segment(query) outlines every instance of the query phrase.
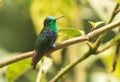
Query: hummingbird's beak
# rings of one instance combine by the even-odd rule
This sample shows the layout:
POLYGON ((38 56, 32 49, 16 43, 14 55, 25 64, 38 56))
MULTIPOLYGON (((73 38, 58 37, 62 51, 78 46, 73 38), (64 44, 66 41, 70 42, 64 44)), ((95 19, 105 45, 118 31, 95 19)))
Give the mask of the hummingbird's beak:
POLYGON ((66 17, 64 15, 62 16, 58 16, 60 17, 55 18, 55 21, 63 17, 66 17))

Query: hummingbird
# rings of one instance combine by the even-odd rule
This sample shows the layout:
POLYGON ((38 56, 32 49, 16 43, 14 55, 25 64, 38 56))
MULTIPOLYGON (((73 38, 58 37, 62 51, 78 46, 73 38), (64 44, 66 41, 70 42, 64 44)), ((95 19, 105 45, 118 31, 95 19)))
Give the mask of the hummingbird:
POLYGON ((45 54, 47 52, 51 50, 51 48, 54 48, 54 43, 57 37, 58 33, 58 29, 56 25, 56 20, 57 20, 65 16, 62 16, 55 18, 52 16, 47 16, 44 21, 44 26, 42 30, 39 34, 36 40, 35 47, 35 54, 33 55, 31 65, 34 70, 36 67, 36 65, 39 61, 45 54))

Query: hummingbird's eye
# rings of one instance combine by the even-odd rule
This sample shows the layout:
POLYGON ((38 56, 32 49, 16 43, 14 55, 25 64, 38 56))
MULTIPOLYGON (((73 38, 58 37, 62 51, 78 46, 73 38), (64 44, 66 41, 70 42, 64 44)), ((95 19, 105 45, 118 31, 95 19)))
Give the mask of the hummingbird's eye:
POLYGON ((51 21, 48 19, 45 21, 48 23, 51 21))
POLYGON ((50 21, 49 19, 45 19, 44 24, 45 25, 46 25, 51 22, 50 21))

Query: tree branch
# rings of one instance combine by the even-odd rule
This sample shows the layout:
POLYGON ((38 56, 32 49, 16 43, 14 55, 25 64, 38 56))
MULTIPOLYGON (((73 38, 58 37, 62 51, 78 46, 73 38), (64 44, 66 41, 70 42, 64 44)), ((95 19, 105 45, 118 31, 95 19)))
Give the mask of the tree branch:
POLYGON ((79 57, 76 61, 72 62, 69 64, 64 68, 56 75, 55 74, 54 78, 51 79, 50 82, 57 82, 59 78, 60 78, 71 69, 76 66, 79 62, 81 62, 89 57, 92 53, 90 50, 83 55, 79 57))
POLYGON ((5 66, 13 63, 27 58, 31 57, 34 52, 35 51, 31 51, 29 52, 28 52, 21 54, 8 58, 7 58, 4 60, 0 61, 0 68, 4 67, 5 66))
POLYGON ((117 43, 120 39, 120 33, 111 40, 105 44, 104 45, 101 49, 97 49, 99 50, 95 53, 97 54, 102 52, 106 50, 112 46, 116 44, 114 43, 117 43))
MULTIPOLYGON (((62 42, 58 44, 56 44, 55 48, 54 48, 49 52, 47 53, 50 53, 60 49, 71 45, 77 43, 90 40, 91 39, 97 35, 99 35, 103 33, 108 30, 112 29, 120 25, 120 20, 116 20, 118 21, 113 22, 98 29, 94 30, 94 31, 87 34, 83 36, 76 37, 62 42)), ((29 51, 31 52, 27 52, 19 55, 14 56, 2 61, 0 61, 0 68, 1 68, 12 63, 25 59, 31 57, 34 53, 34 51, 29 51)))
POLYGON ((114 8, 110 17, 107 23, 108 24, 112 22, 116 15, 117 13, 118 15, 118 11, 117 11, 119 8, 119 4, 117 2, 115 5, 115 8, 114 8))
MULTIPOLYGON (((59 80, 59 78, 61 78, 66 73, 78 64, 92 55, 92 54, 96 54, 96 51, 95 50, 96 50, 96 48, 98 48, 99 42, 98 41, 101 41, 99 39, 101 39, 102 37, 99 38, 97 42, 97 44, 94 45, 95 46, 89 49, 89 51, 86 52, 85 54, 79 57, 77 60, 67 65, 66 67, 63 68, 61 71, 59 71, 59 73, 56 74, 50 81, 50 82, 55 82, 59 80)), ((115 44, 115 42, 119 40, 120 37, 120 35, 117 36, 117 37, 114 38, 114 40, 110 41, 112 44, 109 43, 107 44, 107 48, 113 45, 113 44, 115 44), (108 44, 110 44, 108 45, 108 44), (111 45, 109 46, 109 45, 111 45)), ((105 28, 105 26, 101 28, 105 28)), ((106 47, 103 48, 105 50, 106 47)), ((91 34, 89 33, 88 35, 90 34, 91 37, 91 34)), ((93 35, 93 37, 95 36, 93 35)), ((109 24, 110 25, 110 24, 109 24)), ((107 25, 106 26, 107 26, 107 25)), ((96 34, 97 35, 97 34, 96 34)))
MULTIPOLYGON (((63 75, 75 66, 80 62, 81 62, 86 59, 90 56, 91 56, 91 54, 95 53, 90 50, 92 49, 89 49, 89 51, 85 53, 85 54, 81 56, 75 61, 69 64, 64 68, 56 75, 55 76, 54 78, 49 81, 52 82, 56 82, 59 78, 63 77, 61 76, 63 75)), ((104 46, 106 47, 104 47, 100 50, 104 50, 103 51, 114 45, 116 42, 120 40, 120 35, 119 33, 116 37, 106 44, 104 46)), ((97 52, 97 54, 103 52, 101 51, 99 52, 97 52)))

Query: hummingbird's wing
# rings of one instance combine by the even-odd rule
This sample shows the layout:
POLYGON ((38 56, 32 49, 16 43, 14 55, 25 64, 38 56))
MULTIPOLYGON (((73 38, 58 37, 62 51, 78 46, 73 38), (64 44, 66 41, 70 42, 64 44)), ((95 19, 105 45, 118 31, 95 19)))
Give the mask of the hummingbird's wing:
POLYGON ((35 50, 36 54, 33 56, 31 65, 33 66, 33 69, 35 69, 37 62, 43 57, 46 52, 48 52, 53 45, 56 39, 57 35, 56 36, 55 32, 48 30, 44 30, 46 29, 42 30, 38 37, 36 41, 35 50))
POLYGON ((50 30, 42 30, 38 37, 36 41, 35 48, 36 51, 39 52, 45 51, 45 53, 47 49, 53 46, 54 43, 57 37, 57 35, 55 34, 56 33, 50 30))

